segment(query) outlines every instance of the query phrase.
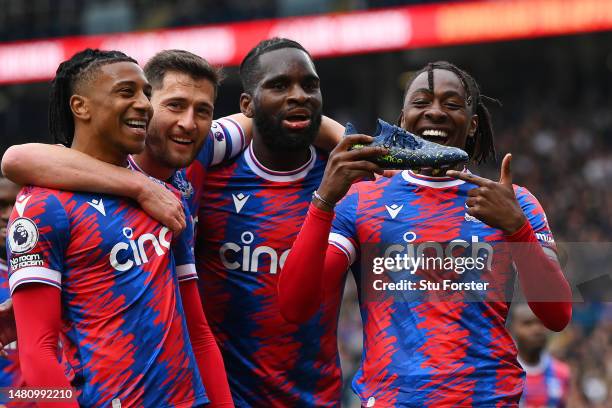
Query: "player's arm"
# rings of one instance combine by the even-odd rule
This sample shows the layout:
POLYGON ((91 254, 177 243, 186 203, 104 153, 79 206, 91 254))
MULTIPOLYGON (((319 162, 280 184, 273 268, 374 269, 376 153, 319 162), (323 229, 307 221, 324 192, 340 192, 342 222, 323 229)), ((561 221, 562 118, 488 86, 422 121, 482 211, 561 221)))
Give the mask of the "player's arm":
POLYGON ((244 134, 244 142, 240 150, 241 150, 249 144, 252 139, 253 131, 253 120, 241 113, 237 113, 224 117, 227 119, 233 120, 239 125, 242 130, 244 134))
POLYGON ((326 116, 323 116, 319 131, 314 141, 315 146, 325 151, 330 152, 340 143, 345 130, 344 126, 332 119, 326 116))
POLYGON ((227 379, 223 360, 218 346, 206 319, 199 294, 196 279, 191 279, 186 281, 181 281, 180 286, 181 297, 188 329, 189 335, 203 383, 210 401, 209 407, 234 407, 227 379))
POLYGON ((512 234, 506 236, 506 241, 510 244, 511 254, 517 270, 521 286, 530 307, 547 328, 554 331, 562 331, 569 322, 572 314, 571 295, 571 289, 564 275, 558 260, 555 247, 547 242, 541 242, 536 235, 545 236, 552 240, 552 234, 547 225, 542 229, 542 223, 546 223, 544 213, 534 197, 535 204, 539 209, 534 212, 530 210, 523 213, 538 214, 543 221, 528 218, 518 230, 512 234))
POLYGON ((511 244, 511 253, 517 269, 521 287, 531 309, 547 328, 554 331, 562 331, 570 321, 572 313, 571 296, 571 290, 569 284, 565 278, 556 257, 552 258, 546 253, 540 244, 531 225, 527 221, 518 231, 506 238, 511 244))
POLYGON ((11 146, 2 157, 2 171, 7 178, 21 185, 32 185, 63 190, 93 192, 117 195, 134 199, 150 215, 175 232, 185 227, 184 213, 179 200, 164 187, 151 180, 144 174, 103 162, 83 153, 57 145, 32 143, 11 146))
POLYGON ((500 229, 505 233, 506 241, 510 243, 511 254, 517 269, 520 283, 531 309, 547 328, 556 331, 562 330, 571 320, 571 290, 554 253, 545 250, 539 242, 532 226, 518 202, 512 183, 512 176, 510 167, 511 155, 507 154, 502 162, 500 180, 496 182, 464 172, 448 171, 448 175, 480 186, 470 191, 466 203, 468 214, 477 218, 492 227, 500 229))
MULTIPOLYGON (((58 360, 58 344, 61 325, 61 304, 60 289, 49 285, 38 283, 29 283, 18 287, 12 295, 14 306, 19 348, 20 367, 26 384, 30 387, 53 389, 71 389, 70 385, 62 367, 58 360)), ((75 400, 51 406, 64 407, 79 407, 75 400)))
POLYGON ((221 353, 206 319, 197 285, 197 273, 195 267, 195 262, 192 248, 194 244, 193 227, 187 206, 185 202, 185 217, 187 221, 187 225, 180 235, 174 239, 172 248, 176 266, 183 308, 188 329, 189 336, 204 386, 211 402, 209 407, 233 407, 233 401, 231 396, 221 353))
POLYGON ((335 287, 342 278, 350 265, 349 259, 335 246, 328 243, 334 213, 318 208, 314 202, 310 206, 304 223, 290 251, 279 276, 278 287, 279 306, 281 314, 285 320, 291 323, 303 323, 314 315, 323 301, 326 287, 335 287))
POLYGON ((371 147, 351 151, 347 150, 354 144, 371 142, 371 137, 363 135, 353 135, 344 138, 332 152, 329 158, 323 179, 309 209, 303 225, 282 268, 278 283, 279 305, 281 313, 288 322, 298 323, 306 321, 318 310, 324 296, 325 288, 335 287, 347 269, 351 262, 344 252, 333 245, 327 245, 331 229, 335 205, 348 191, 352 183, 358 179, 373 179, 375 173, 382 173, 381 169, 375 164, 364 159, 386 153, 384 149, 371 147))
MULTIPOLYGON (((61 325, 61 291, 62 271, 66 246, 69 239, 69 222, 64 209, 55 197, 30 194, 32 189, 23 189, 17 201, 9 222, 7 250, 9 270, 9 281, 16 323, 20 365, 27 386, 42 388, 60 388, 69 389, 70 385, 58 360, 58 342, 61 325)), ((76 402, 68 402, 61 405, 67 407, 77 407, 76 402)))
MULTIPOLYGON (((0 355, 5 356, 7 354, 3 347, 17 340, 17 336, 14 313, 13 303, 11 298, 8 299, 0 304, 0 350, 0 355)), ((2 247, 0 250, 4 250, 2 247)))

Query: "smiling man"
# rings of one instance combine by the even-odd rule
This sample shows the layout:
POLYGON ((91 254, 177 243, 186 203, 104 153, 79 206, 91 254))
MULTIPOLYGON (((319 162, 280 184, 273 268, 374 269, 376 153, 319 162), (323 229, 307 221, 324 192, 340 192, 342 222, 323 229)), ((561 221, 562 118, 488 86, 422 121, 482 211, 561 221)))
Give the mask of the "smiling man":
MULTIPOLYGON (((182 308, 181 293, 192 292, 199 303, 189 228, 179 237, 150 217, 131 200, 100 194, 88 194, 37 187, 26 187, 21 191, 12 214, 7 233, 10 279, 19 344, 20 362, 26 382, 31 387, 74 388, 80 406, 166 407, 177 406, 198 406, 208 402, 198 367, 204 367, 205 339, 187 328, 204 324, 201 309, 182 308), (57 346, 60 335, 64 353, 73 372, 70 384, 57 358, 57 346), (26 239, 17 238, 21 232, 26 239)), ((149 100, 151 88, 142 70, 133 59, 120 52, 87 49, 61 64, 53 81, 50 102, 50 131, 55 140, 70 145, 72 150, 96 157, 107 165, 128 166, 128 155, 142 151, 152 108, 149 100)), ((64 406, 77 406, 73 400, 64 406)))
MULTIPOLYGON (((279 288, 279 307, 288 321, 299 322, 310 318, 325 300, 327 289, 343 282, 350 266, 357 282, 364 327, 364 352, 361 366, 353 381, 353 388, 366 407, 517 407, 522 392, 523 376, 512 340, 505 326, 515 281, 519 280, 530 307, 548 328, 559 331, 567 325, 571 316, 571 291, 557 260, 554 241, 543 210, 533 195, 523 187, 513 185, 509 154, 503 159, 499 183, 463 171, 449 170, 446 176, 438 177, 406 170, 390 178, 351 184, 360 174, 351 169, 355 161, 348 137, 331 153, 328 167, 306 218, 282 270, 279 288), (393 260, 395 253, 429 261, 418 268, 390 266, 383 272, 374 272, 372 259, 393 260), (489 283, 486 290, 443 291, 410 289, 423 281, 475 285, 489 283), (408 283, 399 290, 376 286, 380 280, 394 284, 408 283), (452 269, 460 261, 473 261, 461 271, 452 269)), ((447 62, 435 62, 419 70, 406 87, 400 125, 405 129, 429 140, 464 149, 477 164, 494 154, 491 120, 476 81, 467 72, 447 62)))
MULTIPOLYGON (((246 140, 241 126, 229 117, 212 123, 215 97, 220 80, 220 72, 202 58, 186 51, 178 50, 166 50, 155 55, 144 68, 151 81, 151 104, 156 110, 150 122, 128 118, 125 125, 142 135, 144 150, 133 151, 126 159, 130 167, 139 171, 135 172, 94 159, 73 149, 38 144, 15 146, 4 156, 3 165, 6 171, 21 182, 62 189, 117 194, 136 198, 145 209, 162 219, 166 219, 179 231, 183 225, 192 225, 191 219, 185 219, 180 201, 157 183, 142 177, 144 173, 166 181, 180 191, 183 199, 188 200, 191 208, 196 208, 199 188, 194 188, 185 178, 183 167, 192 163, 197 155, 197 163, 204 169, 242 150, 246 140), (22 168, 24 162, 34 163, 39 169, 22 168), (143 122, 147 130, 146 139, 143 133, 143 122), (178 216, 172 213, 178 206, 178 216)), ((189 279, 189 269, 178 267, 179 275, 188 274, 180 286, 181 297, 188 316, 197 316, 197 319, 187 319, 189 337, 197 340, 198 350, 205 358, 197 359, 202 378, 213 407, 232 406, 223 363, 218 347, 206 322, 201 306, 196 283, 189 279)), ((116 261, 126 268, 130 261, 119 257, 116 261)), ((193 239, 187 243, 192 254, 193 239)), ((190 226, 188 235, 192 237, 190 226)))

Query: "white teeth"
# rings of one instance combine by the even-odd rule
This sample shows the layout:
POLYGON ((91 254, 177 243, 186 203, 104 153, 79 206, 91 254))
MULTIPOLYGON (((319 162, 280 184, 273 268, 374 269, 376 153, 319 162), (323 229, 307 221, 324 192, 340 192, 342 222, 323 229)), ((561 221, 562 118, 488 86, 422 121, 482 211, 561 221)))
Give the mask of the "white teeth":
POLYGON ((145 128, 146 126, 146 121, 136 120, 127 120, 126 123, 127 124, 130 126, 140 127, 145 128))
POLYGON ((178 137, 172 137, 171 139, 174 141, 181 143, 190 143, 191 141, 191 139, 182 138, 178 137))
POLYGON ((429 129, 428 129, 422 132, 422 136, 445 137, 447 137, 447 132, 441 130, 429 129))

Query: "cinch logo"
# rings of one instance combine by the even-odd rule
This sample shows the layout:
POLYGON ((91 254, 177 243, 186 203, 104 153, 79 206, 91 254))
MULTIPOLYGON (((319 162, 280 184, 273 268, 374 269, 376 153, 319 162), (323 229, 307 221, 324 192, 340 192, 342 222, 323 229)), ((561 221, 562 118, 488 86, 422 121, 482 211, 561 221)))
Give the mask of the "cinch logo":
POLYGON ((386 155, 381 157, 380 160, 388 162, 394 164, 399 164, 403 163, 403 159, 399 158, 389 154, 386 155))
POLYGON ((155 248, 155 253, 159 256, 163 256, 170 247, 170 243, 165 237, 169 233, 169 229, 165 227, 161 229, 157 238, 154 234, 148 233, 142 234, 136 241, 132 239, 134 234, 132 228, 127 227, 122 230, 124 236, 129 240, 128 243, 122 242, 116 244, 112 249, 110 255, 110 262, 112 267, 119 271, 127 271, 135 265, 139 266, 150 261, 146 253, 145 246, 147 242, 155 248), (128 254, 127 261, 120 252, 127 250, 128 254), (118 257, 123 259, 118 259, 118 257))
POLYGON ((279 257, 275 249, 268 246, 258 246, 253 248, 249 245, 254 242, 254 234, 249 231, 244 231, 241 236, 241 242, 244 246, 231 242, 229 242, 222 245, 219 250, 220 259, 224 266, 230 270, 238 270, 254 272, 258 272, 260 258, 267 256, 270 261, 270 266, 269 273, 276 274, 280 266, 281 269, 289 253, 289 249, 285 250, 279 257), (240 252, 242 253, 241 262, 238 261, 240 252), (232 258, 228 259, 228 254, 232 258), (237 259, 232 261, 231 259, 237 259))
POLYGON ((492 246, 485 242, 479 242, 479 237, 475 235, 471 235, 471 242, 460 239, 456 239, 444 244, 432 241, 427 241, 413 244, 417 237, 416 233, 412 231, 408 231, 403 235, 403 239, 407 244, 396 244, 388 246, 385 250, 384 255, 385 258, 393 258, 398 255, 402 256, 406 255, 408 259, 413 260, 413 265, 421 258, 437 259, 441 260, 458 257, 470 257, 473 259, 481 258, 486 261, 487 269, 491 270, 494 250, 492 246), (459 248, 463 248, 463 254, 457 256, 453 254, 459 248), (471 250, 469 256, 467 253, 468 249, 471 250))

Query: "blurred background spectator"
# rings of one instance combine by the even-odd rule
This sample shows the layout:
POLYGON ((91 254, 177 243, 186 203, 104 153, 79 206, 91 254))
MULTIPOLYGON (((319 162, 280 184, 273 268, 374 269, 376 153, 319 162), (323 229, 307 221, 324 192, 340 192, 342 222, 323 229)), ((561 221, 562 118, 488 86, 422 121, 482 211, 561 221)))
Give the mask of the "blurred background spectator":
MULTIPOLYGON (((342 122, 350 120, 360 129, 372 130, 376 116, 393 122, 400 112, 404 85, 412 72, 430 61, 448 60, 472 73, 486 95, 500 100, 503 106, 489 104, 495 128, 498 159, 506 152, 513 152, 514 182, 528 187, 542 203, 558 244, 566 272, 572 282, 577 301, 571 325, 561 333, 549 336, 548 352, 571 367, 568 407, 612 407, 612 243, 612 191, 607 184, 612 178, 612 31, 578 35, 411 50, 322 59, 317 61, 324 97, 324 113, 342 122)), ((176 0, 172 1, 132 0, 33 0, 26 2, 15 0, 0 0, 0 42, 72 35, 107 33, 195 25, 429 3, 436 1, 366 0, 176 0)), ((0 86, 0 155, 9 145, 31 141, 48 141, 46 119, 48 86, 45 82, 0 86)), ((361 357, 362 337, 355 285, 349 276, 338 334, 346 383, 345 407, 360 406, 350 390, 350 381, 361 357)), ((215 117, 236 112, 241 89, 235 67, 228 67, 228 78, 222 87, 217 101, 215 117)), ((500 160, 482 167, 479 172, 486 177, 498 179, 500 160)))
POLYGON ((518 350, 518 359, 526 374, 525 384, 521 401, 521 407, 527 408, 548 407, 562 408, 567 406, 570 382, 570 370, 568 365, 550 354, 547 347, 548 339, 548 330, 533 313, 528 305, 524 303, 517 303, 512 306, 509 324, 518 350))

